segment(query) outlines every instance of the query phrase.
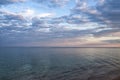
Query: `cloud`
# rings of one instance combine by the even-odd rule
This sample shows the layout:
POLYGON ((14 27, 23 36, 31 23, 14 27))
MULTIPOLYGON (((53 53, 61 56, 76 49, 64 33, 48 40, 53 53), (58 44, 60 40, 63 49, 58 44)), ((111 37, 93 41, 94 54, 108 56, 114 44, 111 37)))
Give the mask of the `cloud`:
POLYGON ((51 17, 55 15, 51 13, 43 13, 38 15, 37 16, 37 17, 42 18, 47 17, 51 17))
POLYGON ((115 39, 111 40, 103 40, 103 42, 111 43, 114 44, 112 43, 120 44, 120 39, 115 39))
MULTIPOLYGON (((81 42, 84 43, 84 40, 88 40, 87 38, 89 38, 92 40, 94 40, 90 38, 92 37, 99 41, 97 38, 113 36, 111 35, 113 34, 119 37, 120 25, 120 15, 119 17, 120 10, 119 1, 117 0, 115 0, 119 2, 116 2, 112 0, 98 0, 94 1, 91 5, 90 2, 92 0, 76 0, 76 2, 75 6, 71 9, 70 8, 70 13, 64 15, 64 13, 59 15, 59 10, 56 10, 56 8, 60 9, 59 8, 67 5, 67 3, 71 0, 35 0, 31 2, 31 0, 27 0, 29 1, 35 5, 37 4, 36 9, 32 8, 26 3, 25 2, 27 8, 21 10, 16 12, 8 9, 5 6, 3 7, 6 8, 6 11, 3 9, 0 10, 0 44, 11 44, 9 45, 20 43, 27 43, 36 42, 51 41, 58 40, 58 41, 63 39, 63 41, 69 39, 67 38, 71 38, 76 39, 76 37, 80 37, 80 42, 82 38, 86 38, 85 39, 81 42), (37 11, 35 10, 39 8, 38 4, 46 6, 51 8, 46 8, 48 9, 53 8, 52 11, 47 10, 42 12, 37 11)), ((23 2, 26 0, 6 0, 0 2, 0 5, 5 5, 14 3, 19 2, 23 2)), ((115 41, 111 41, 111 39, 107 39, 109 40, 101 40, 101 42, 97 44, 97 41, 92 43, 92 44, 103 45, 107 42, 111 43, 115 43, 115 41)), ((69 45, 73 44, 70 42, 75 42, 75 39, 74 41, 70 41, 69 45)), ((60 13, 63 12, 65 11, 60 11, 60 13)), ((116 41, 116 43, 118 42, 119 44, 119 41, 116 41)), ((79 43, 79 40, 76 42, 79 43)), ((57 45, 57 44, 53 42, 53 43, 57 45)), ((113 38, 114 40, 114 35, 113 38)))
POLYGON ((23 2, 27 0, 0 0, 0 5, 6 5, 15 3, 19 2, 23 2))
POLYGON ((26 21, 23 16, 19 15, 13 13, 0 11, 0 20, 1 18, 0 22, 1 28, 4 28, 2 29, 7 28, 5 29, 9 28, 7 29, 12 29, 16 27, 20 27, 25 26, 26 22, 26 21), (22 24, 21 25, 21 23, 22 23, 22 24))
POLYGON ((94 22, 99 24, 100 25, 96 27, 99 27, 95 29, 95 33, 94 31, 93 34, 95 37, 101 36, 108 35, 111 33, 118 32, 120 31, 120 14, 119 16, 120 12, 120 4, 119 0, 97 0, 93 2, 95 3, 91 5, 89 4, 90 0, 77 0, 76 5, 72 10, 71 8, 71 13, 68 17, 67 15, 66 21, 70 24, 89 24, 90 22, 94 22), (105 27, 103 27, 100 26, 103 25, 105 26, 105 27), (105 29, 105 28, 106 27, 107 27, 106 30, 105 29), (102 31, 99 31, 100 30, 102 31))
POLYGON ((91 21, 94 21, 99 23, 103 23, 109 26, 114 27, 112 26, 117 27, 119 27, 120 25, 119 26, 120 19, 120 15, 119 17, 120 11, 120 4, 119 0, 100 0, 102 1, 97 1, 99 2, 95 5, 97 6, 88 6, 88 1, 82 1, 78 2, 75 8, 73 8, 73 14, 79 14, 84 15, 89 17, 87 18, 91 21))
POLYGON ((99 27, 101 28, 96 28, 92 34, 95 36, 93 37, 98 37, 107 36, 111 36, 113 33, 118 32, 120 31, 120 28, 111 28, 99 27))
MULTIPOLYGON (((26 32, 27 33, 28 30, 30 25, 29 24, 27 21, 28 20, 25 20, 23 16, 19 15, 13 13, 0 11, 0 20, 1 18, 0 23, 0 27, 1 25, 0 30, 0 39, 2 40, 0 40, 2 43, 6 43, 7 45, 8 42, 11 43, 15 41, 17 42, 18 41, 16 40, 17 38, 19 43, 19 38, 21 38, 23 34, 24 36, 26 32)), ((22 42, 22 39, 21 40, 22 42)))
POLYGON ((66 3, 70 1, 68 0, 31 0, 37 2, 38 2, 38 3, 47 5, 48 7, 52 7, 53 8, 58 7, 65 6, 66 3))
POLYGON ((52 17, 55 15, 52 13, 38 13, 34 10, 30 9, 27 9, 17 14, 24 16, 22 17, 24 17, 28 19, 28 18, 31 19, 35 17, 39 18, 52 17))
POLYGON ((30 20, 26 20, 26 18, 24 18, 24 16, 13 13, 7 12, 2 12, 1 10, 0 15, 0 25, 3 27, 0 27, 0 42, 1 42, 0 44, 4 44, 3 43, 7 45, 8 44, 12 45, 11 44, 13 43, 14 44, 26 42, 40 41, 44 41, 48 40, 47 41, 56 39, 60 39, 63 38, 61 39, 67 38, 80 36, 79 37, 85 36, 91 33, 92 33, 93 29, 89 29, 83 30, 77 29, 77 26, 76 29, 72 28, 68 24, 68 28, 66 24, 61 24, 62 22, 62 20, 58 18, 50 18, 46 17, 42 18, 37 18, 35 17, 30 20), (56 22, 61 22, 57 24, 56 23, 56 22), (36 38, 33 38, 34 37, 36 38))
POLYGON ((11 4, 18 3, 31 2, 31 1, 39 4, 42 5, 52 8, 58 7, 62 7, 66 5, 70 0, 0 0, 0 6, 3 6, 11 4))

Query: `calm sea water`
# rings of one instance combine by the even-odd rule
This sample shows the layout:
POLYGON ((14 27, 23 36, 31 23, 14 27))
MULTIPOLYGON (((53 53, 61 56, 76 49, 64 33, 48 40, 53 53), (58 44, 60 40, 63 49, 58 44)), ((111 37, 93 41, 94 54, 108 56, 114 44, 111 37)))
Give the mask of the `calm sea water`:
POLYGON ((120 48, 0 48, 0 80, 112 80, 117 77, 120 76, 120 48))

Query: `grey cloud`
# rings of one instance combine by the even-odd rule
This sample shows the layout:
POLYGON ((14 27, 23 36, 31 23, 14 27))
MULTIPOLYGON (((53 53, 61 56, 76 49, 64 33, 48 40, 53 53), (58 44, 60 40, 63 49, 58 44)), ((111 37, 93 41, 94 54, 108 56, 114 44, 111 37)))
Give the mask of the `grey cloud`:
POLYGON ((87 3, 91 0, 77 0, 76 6, 72 9, 71 8, 71 13, 68 17, 67 15, 66 21, 67 23, 72 24, 88 24, 90 22, 96 22, 100 25, 104 25, 109 28, 111 28, 111 31, 110 29, 106 30, 103 29, 105 28, 99 27, 101 30, 101 31, 97 32, 95 31, 99 29, 96 28, 92 34, 96 37, 100 36, 109 35, 110 33, 119 32, 120 30, 120 14, 119 16, 120 12, 120 1, 118 0, 96 0, 96 3, 98 3, 94 6, 95 5, 91 6, 87 5, 90 3, 87 3))
POLYGON ((88 35, 94 32, 93 31, 92 29, 84 30, 73 30, 75 29, 68 30, 64 27, 67 25, 63 25, 59 24, 64 22, 65 21, 60 18, 50 18, 52 19, 40 18, 41 19, 33 18, 30 22, 28 19, 28 21, 23 17, 19 15, 3 12, 1 12, 0 19, 1 19, 0 22, 0 39, 1 45, 4 44, 12 44, 12 43, 14 44, 26 42, 42 41, 60 38, 64 38, 75 37, 79 36, 80 37, 88 35), (54 23, 58 22, 58 24, 56 24, 54 23))
MULTIPOLYGON (((32 24, 31 27, 32 25, 35 29, 35 27, 38 28, 49 28, 51 26, 51 22, 49 22, 53 20, 46 18, 39 18, 41 19, 37 18, 33 18, 32 20, 32 24)), ((54 21, 53 25, 55 23, 54 21)))
POLYGON ((24 2, 26 0, 0 0, 0 5, 4 5, 11 4, 19 2, 24 2))
POLYGON ((63 16, 56 18, 52 18, 49 22, 49 23, 54 24, 66 23, 67 16, 63 16))
POLYGON ((1 30, 0 31, 4 31, 5 29, 5 31, 16 30, 23 30, 23 27, 28 27, 29 26, 27 22, 27 20, 25 20, 21 15, 11 14, 13 13, 2 12, 1 10, 0 15, 0 22, 1 30))
POLYGON ((112 40, 103 40, 103 42, 112 43, 120 43, 120 39, 116 39, 112 40))
POLYGON ((104 0, 101 5, 99 2, 97 6, 94 6, 94 8, 92 7, 87 7, 87 6, 83 8, 79 8, 78 9, 79 5, 75 7, 77 8, 73 9, 77 12, 75 13, 79 12, 83 12, 81 13, 88 15, 88 17, 91 21, 95 21, 99 22, 104 23, 110 26, 119 27, 120 25, 119 26, 120 18, 120 14, 119 16, 120 12, 120 1, 118 0, 104 0))
POLYGON ((0 41, 1 43, 0 44, 6 43, 4 44, 15 42, 19 41, 18 42, 21 40, 22 42, 22 36, 24 39, 23 35, 25 35, 25 34, 28 30, 29 25, 28 25, 26 20, 20 15, 13 14, 6 12, 2 12, 1 10, 0 15, 0 41))
POLYGON ((35 1, 41 4, 44 4, 49 6, 50 7, 60 7, 65 5, 69 0, 33 0, 31 1, 35 1))
POLYGON ((57 18, 53 18, 50 22, 50 23, 54 24, 67 23, 72 25, 73 24, 82 24, 90 22, 88 18, 87 20, 87 18, 82 16, 83 15, 74 14, 71 14, 63 16, 57 18))
POLYGON ((113 33, 118 32, 120 31, 120 28, 113 28, 105 26, 104 27, 100 27, 94 28, 93 33, 92 33, 94 37, 98 37, 107 36, 112 36, 113 33))
POLYGON ((20 15, 15 14, 7 12, 1 11, 0 12, 0 18, 1 20, 4 19, 17 20, 24 20, 22 16, 20 15))
MULTIPOLYGON (((111 33, 120 31, 120 22, 120 17, 118 14, 120 13, 119 9, 120 11, 119 0, 118 3, 117 3, 112 0, 111 1, 107 0, 104 2, 103 2, 95 7, 94 8, 90 7, 87 6, 85 0, 81 0, 81 2, 78 2, 75 7, 71 10, 71 14, 66 15, 64 16, 53 18, 34 18, 31 20, 26 20, 23 16, 15 14, 4 12, 1 11, 0 14, 0 44, 16 43, 40 41, 50 40, 52 39, 61 38, 78 37, 78 36, 81 37, 86 36, 91 34, 95 37, 99 37, 108 35, 111 33), (107 28, 103 27, 96 28, 83 30, 73 30, 75 29, 68 30, 64 27, 74 24, 80 25, 82 24, 86 24, 90 22, 96 22, 100 24, 107 25, 107 28), (117 6, 117 7, 113 5, 116 4, 117 6), (70 25, 63 24, 66 23, 70 25), (112 9, 113 11, 110 10, 112 9), (105 6, 106 4, 106 8, 105 6), (112 29, 109 29, 110 28, 112 29), (102 30, 99 30, 100 29, 102 30)), ((39 3, 46 4, 49 6, 53 7, 56 6, 63 6, 68 0, 37 0, 39 3), (61 5, 62 3, 63 5, 61 5)), ((89 27, 89 26, 90 25, 86 26, 89 27)), ((19 0, 15 0, 17 1, 19 0)), ((1 2, 0 4, 2 4, 1 2)), ((110 42, 109 40, 108 42, 110 42)))
POLYGON ((58 7, 65 6, 66 3, 70 1, 68 0, 0 0, 0 6, 3 5, 3 6, 6 5, 16 3, 30 1, 37 2, 37 3, 48 6, 49 7, 58 7))

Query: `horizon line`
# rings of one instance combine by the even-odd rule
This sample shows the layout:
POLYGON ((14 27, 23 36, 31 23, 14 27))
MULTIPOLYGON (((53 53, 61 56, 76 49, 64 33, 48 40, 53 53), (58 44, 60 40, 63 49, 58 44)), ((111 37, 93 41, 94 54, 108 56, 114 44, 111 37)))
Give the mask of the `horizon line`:
POLYGON ((63 46, 64 47, 54 46, 55 47, 49 46, 0 46, 0 48, 120 48, 120 47, 71 47, 73 46, 69 47, 63 46))

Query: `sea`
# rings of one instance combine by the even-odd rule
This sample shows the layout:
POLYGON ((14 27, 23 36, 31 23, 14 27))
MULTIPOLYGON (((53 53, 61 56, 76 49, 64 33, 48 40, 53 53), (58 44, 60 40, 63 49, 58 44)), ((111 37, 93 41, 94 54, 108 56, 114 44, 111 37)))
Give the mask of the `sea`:
POLYGON ((62 47, 2 47, 0 49, 0 80, 118 80, 115 78, 120 77, 120 48, 78 48, 70 47, 72 48, 62 47))

